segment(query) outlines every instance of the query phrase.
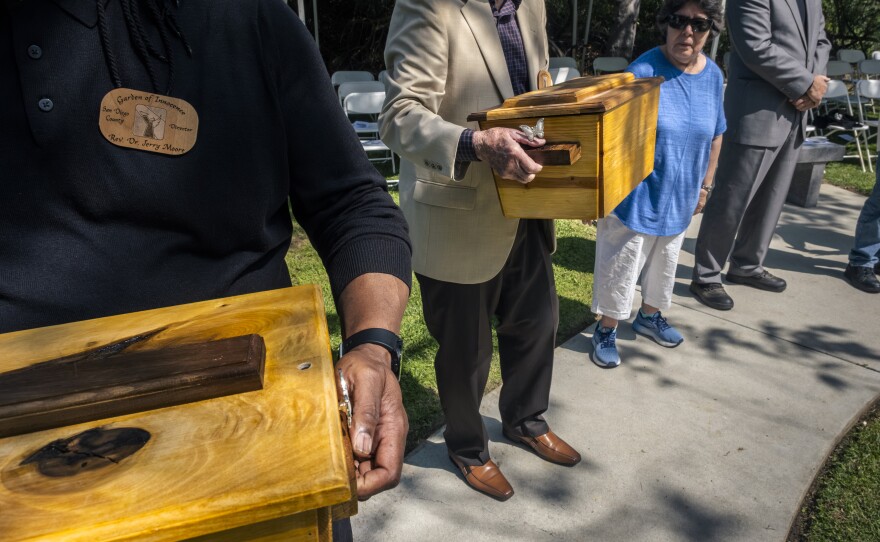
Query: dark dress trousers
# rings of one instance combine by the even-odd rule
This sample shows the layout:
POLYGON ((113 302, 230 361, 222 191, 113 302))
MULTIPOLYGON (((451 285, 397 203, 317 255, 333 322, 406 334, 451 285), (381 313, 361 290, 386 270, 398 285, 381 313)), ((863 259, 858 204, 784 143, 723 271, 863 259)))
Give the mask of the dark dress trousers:
POLYGON ((489 460, 487 433, 479 408, 488 377, 493 350, 491 322, 495 319, 503 384, 499 401, 502 423, 509 432, 534 436, 545 434, 549 429, 541 414, 548 408, 556 330, 558 325, 558 303, 551 263, 551 250, 541 221, 521 219, 512 250, 501 272, 489 281, 475 284, 461 284, 442 281, 416 274, 422 293, 424 317, 429 330, 440 346, 435 361, 438 389, 447 424, 444 435, 449 451, 465 464, 480 465, 489 460))

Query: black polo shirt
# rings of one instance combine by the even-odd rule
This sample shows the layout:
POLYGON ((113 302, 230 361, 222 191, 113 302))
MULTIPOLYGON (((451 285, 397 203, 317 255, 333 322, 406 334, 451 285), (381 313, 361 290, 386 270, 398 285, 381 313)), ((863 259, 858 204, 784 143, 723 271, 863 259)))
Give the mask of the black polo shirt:
MULTIPOLYGON (((16 330, 288 286, 290 282, 284 259, 292 237, 291 211, 325 262, 335 295, 360 273, 389 273, 410 284, 410 251, 404 218, 385 190, 385 181, 369 163, 336 98, 312 38, 287 6, 277 0, 186 0, 173 13, 192 51, 192 57, 172 34, 173 96, 192 103, 200 118, 195 148, 181 157, 120 148, 105 140, 98 128, 100 101, 113 85, 97 25, 96 2, 81 0, 7 0, 0 12, 0 332, 16 330)), ((137 56, 118 1, 106 2, 110 46, 124 87, 153 92, 144 62, 137 56)), ((166 91, 172 69, 153 59, 160 94, 166 91)), ((162 44, 155 27, 143 20, 152 43, 162 44)))

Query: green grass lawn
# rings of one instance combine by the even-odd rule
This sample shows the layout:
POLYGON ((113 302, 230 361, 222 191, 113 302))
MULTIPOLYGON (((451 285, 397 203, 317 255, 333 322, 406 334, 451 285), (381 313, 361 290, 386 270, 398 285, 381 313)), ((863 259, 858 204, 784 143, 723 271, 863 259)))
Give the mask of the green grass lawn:
POLYGON ((847 159, 846 161, 830 163, 826 166, 825 177, 825 181, 831 184, 863 195, 868 196, 873 188, 875 181, 875 174, 868 171, 862 172, 857 160, 847 159))
POLYGON ((797 539, 812 542, 880 541, 880 406, 876 406, 867 418, 857 424, 844 440, 843 444, 830 457, 823 474, 817 483, 813 500, 805 505, 801 513, 801 532, 797 539))
MULTIPOLYGON (((405 342, 401 380, 405 408, 409 417, 410 431, 407 441, 408 451, 442 425, 443 418, 437 394, 433 361, 437 345, 424 326, 418 284, 414 278, 412 293, 403 318, 401 334, 405 342)), ((556 343, 560 343, 581 330, 595 319, 589 310, 591 299, 593 260, 595 249, 595 228, 576 221, 557 221, 558 250, 554 257, 554 271, 560 306, 560 322, 556 343)), ((333 302, 327 277, 321 261, 301 230, 297 229, 286 260, 294 284, 316 283, 322 287, 333 348, 337 349, 341 340, 339 318, 333 302)), ((496 349, 487 391, 495 388, 501 383, 496 349)), ((396 201, 397 192, 391 192, 396 201)))
MULTIPOLYGON (((858 157, 853 158, 847 158, 843 161, 830 163, 826 166, 825 177, 826 182, 834 185, 866 196, 870 194, 875 182, 875 173, 870 172, 866 161, 866 171, 862 171, 858 157)), ((869 139, 869 145, 866 153, 863 143, 862 149, 863 153, 872 164, 876 165, 875 161, 877 156, 876 139, 873 135, 869 139)), ((857 155, 857 146, 851 142, 846 144, 846 155, 857 155)), ((846 143, 833 134, 829 139, 837 143, 846 143)), ((876 118, 876 114, 869 114, 867 116, 876 118)))

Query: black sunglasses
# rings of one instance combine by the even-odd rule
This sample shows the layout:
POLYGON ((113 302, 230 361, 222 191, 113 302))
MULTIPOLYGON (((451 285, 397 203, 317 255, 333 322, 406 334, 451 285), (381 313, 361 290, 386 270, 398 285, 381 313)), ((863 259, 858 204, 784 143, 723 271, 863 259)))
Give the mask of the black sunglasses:
POLYGON ((683 30, 689 25, 695 33, 704 33, 710 30, 714 26, 712 20, 705 18, 691 18, 680 15, 674 14, 668 16, 667 21, 668 25, 673 28, 679 30, 683 30))

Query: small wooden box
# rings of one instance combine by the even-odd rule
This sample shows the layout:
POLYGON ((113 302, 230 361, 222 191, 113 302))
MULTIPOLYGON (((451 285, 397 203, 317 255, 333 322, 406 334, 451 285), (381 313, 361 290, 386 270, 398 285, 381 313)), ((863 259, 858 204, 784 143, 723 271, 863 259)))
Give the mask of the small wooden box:
POLYGON ((539 118, 544 118, 544 136, 548 147, 566 143, 579 146, 580 157, 570 165, 546 165, 533 181, 526 185, 494 175, 504 216, 518 218, 566 218, 593 219, 607 216, 653 169, 660 83, 664 80, 660 77, 636 79, 630 72, 573 79, 560 84, 510 98, 498 107, 471 114, 467 120, 479 122, 480 128, 505 127, 518 129, 520 125, 535 126, 539 118))
POLYGON ((308 285, 0 335, 0 373, 17 370, 46 360, 64 357, 125 338, 161 329, 138 348, 172 347, 250 334, 260 335, 266 344, 263 389, 0 439, 0 537, 5 541, 38 540, 91 541, 242 540, 331 540, 331 519, 355 514, 354 475, 348 439, 344 438, 321 290, 308 285), (132 429, 149 436, 134 453, 91 457, 50 468, 28 459, 51 444, 97 428, 106 433, 132 429))

